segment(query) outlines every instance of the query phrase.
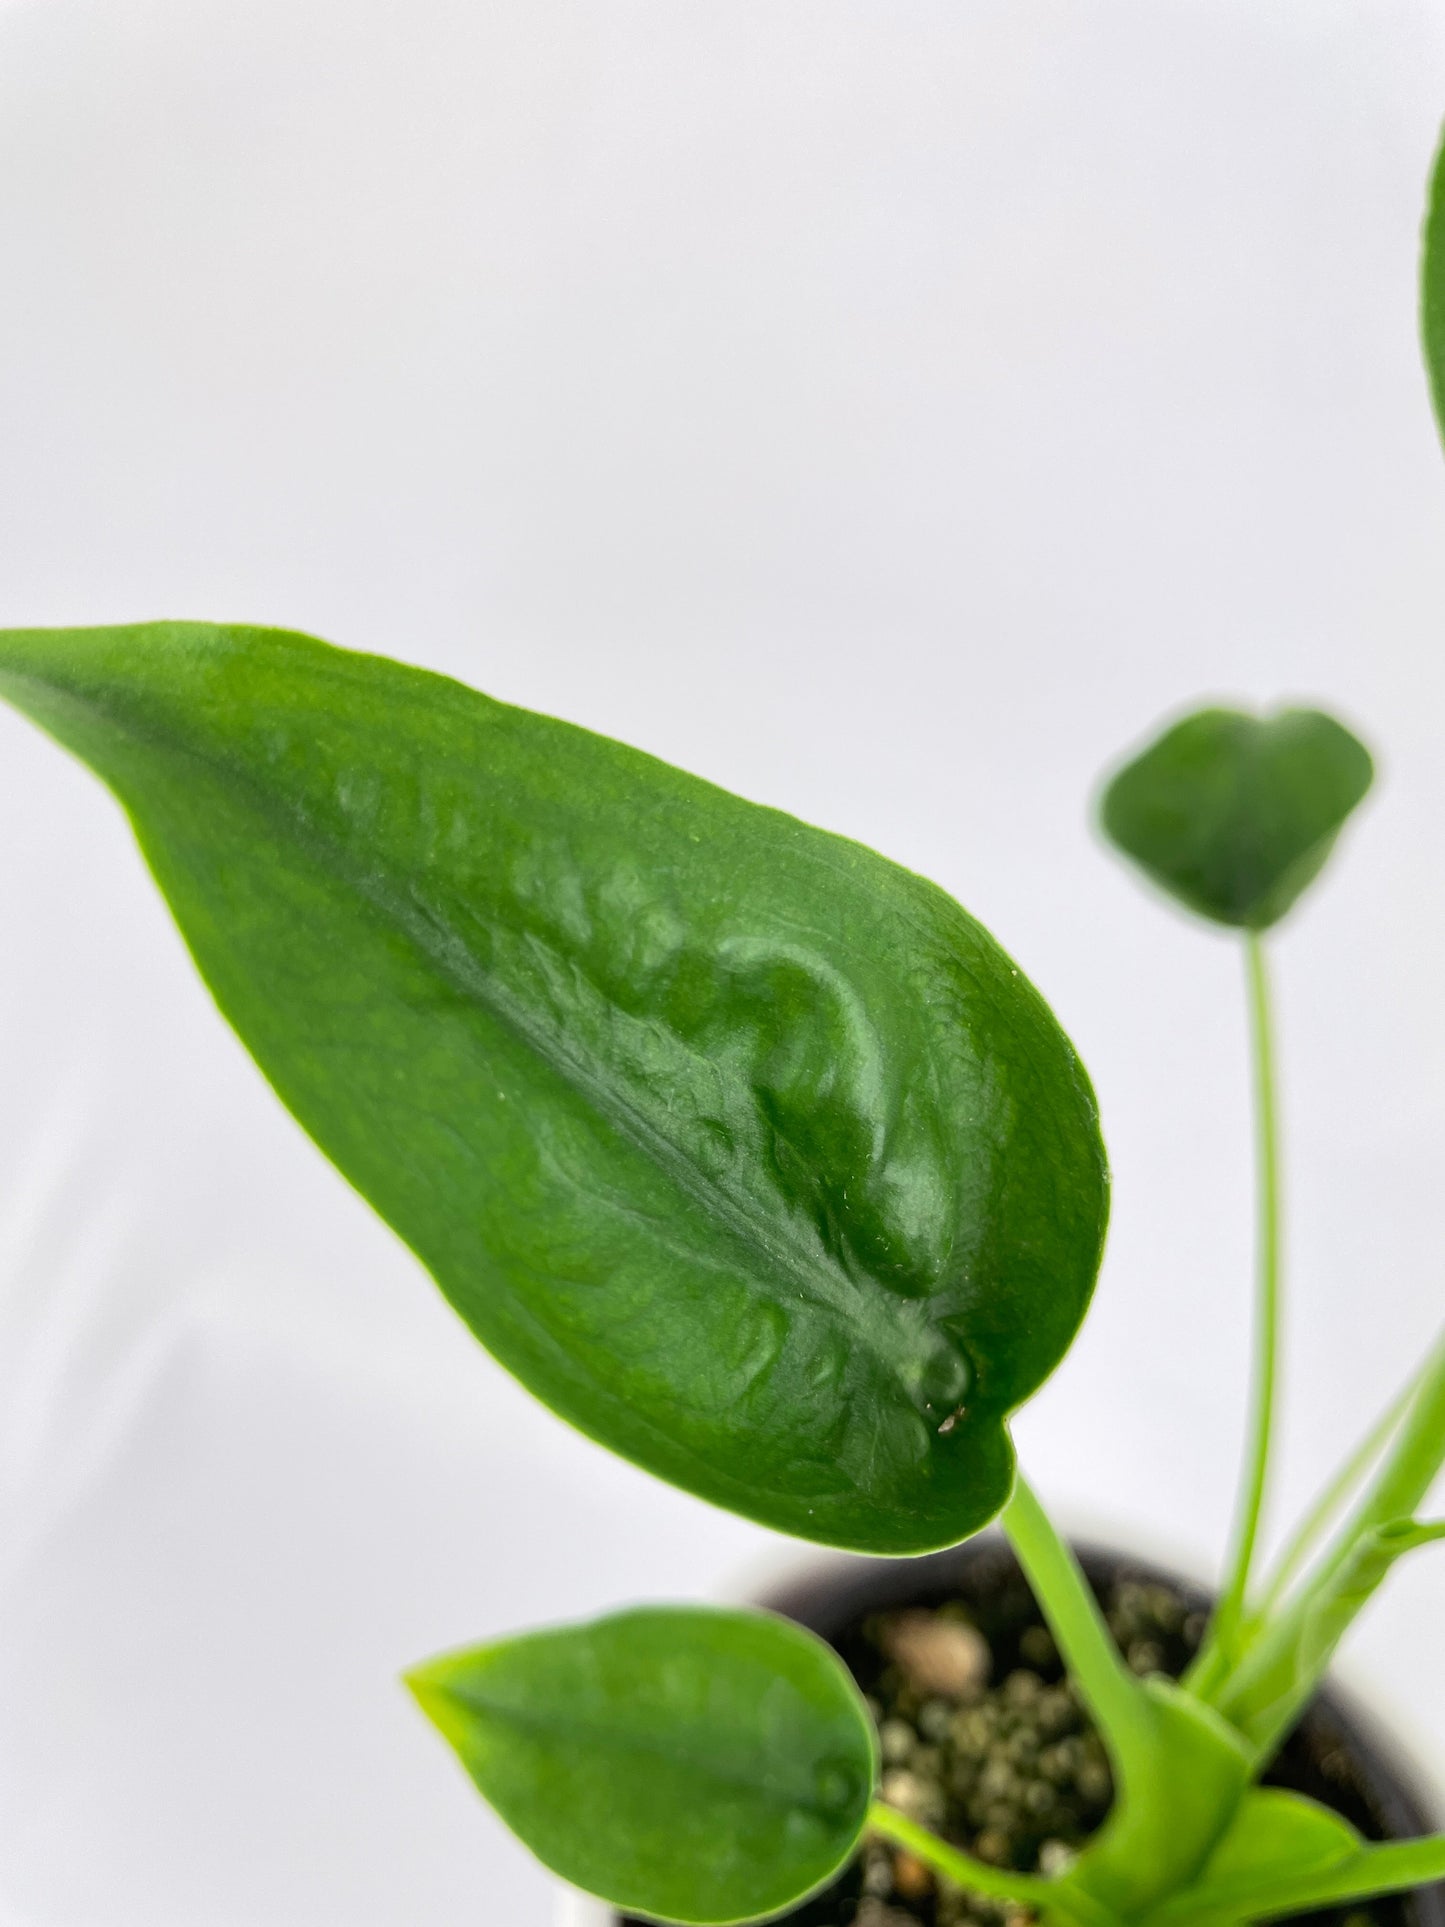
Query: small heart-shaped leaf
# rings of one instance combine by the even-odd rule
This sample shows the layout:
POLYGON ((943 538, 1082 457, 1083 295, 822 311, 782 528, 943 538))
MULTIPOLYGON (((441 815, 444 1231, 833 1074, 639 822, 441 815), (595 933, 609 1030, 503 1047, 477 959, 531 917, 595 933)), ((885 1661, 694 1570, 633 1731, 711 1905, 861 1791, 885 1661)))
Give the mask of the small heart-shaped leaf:
POLYGON ((1261 930, 1277 922, 1321 870, 1341 826, 1370 788, 1373 770, 1369 752, 1342 724, 1314 709, 1286 709, 1264 718, 1222 708, 1208 708, 1176 723, 1112 778, 1103 795, 1100 818, 1107 835, 1157 883, 1195 912, 1223 924, 1261 930))
POLYGON ((617 1906, 679 1923, 730 1923, 770 1916, 824 1885, 852 1855, 861 1834, 876 1779, 876 1740, 867 1708, 843 1664, 819 1639, 789 1622, 757 1612, 648 1607, 583 1625, 539 1632, 435 1660, 407 1676, 419 1703, 456 1751, 476 1786, 518 1836, 554 1873, 617 1906))

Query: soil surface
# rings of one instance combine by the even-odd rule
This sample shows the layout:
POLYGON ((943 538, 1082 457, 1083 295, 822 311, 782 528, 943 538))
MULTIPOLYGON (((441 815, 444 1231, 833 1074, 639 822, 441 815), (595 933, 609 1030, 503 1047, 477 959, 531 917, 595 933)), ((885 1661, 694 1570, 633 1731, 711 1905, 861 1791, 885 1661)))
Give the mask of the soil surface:
MULTIPOLYGON (((984 1860, 1025 1870, 1059 1871, 1107 1817, 1113 1788, 1105 1752, 1061 1667, 1054 1644, 1012 1556, 999 1547, 981 1565, 976 1582, 930 1603, 861 1611, 837 1627, 820 1627, 857 1677, 880 1729, 883 1798, 984 1860)), ((919 1861, 884 1842, 870 1841, 832 1888, 782 1918, 791 1927, 1029 1927, 1033 1916, 1009 1903, 985 1901, 937 1884, 919 1861)), ((1135 1672, 1180 1675, 1200 1643, 1206 1621, 1199 1600, 1155 1575, 1109 1562, 1086 1561, 1118 1646, 1135 1672)), ((1340 1811, 1370 1839, 1388 1835, 1348 1736, 1327 1711, 1312 1714, 1286 1745, 1265 1783, 1292 1788, 1340 1811)), ((1394 1899, 1299 1917, 1324 1927, 1413 1927, 1415 1908, 1394 1899)))

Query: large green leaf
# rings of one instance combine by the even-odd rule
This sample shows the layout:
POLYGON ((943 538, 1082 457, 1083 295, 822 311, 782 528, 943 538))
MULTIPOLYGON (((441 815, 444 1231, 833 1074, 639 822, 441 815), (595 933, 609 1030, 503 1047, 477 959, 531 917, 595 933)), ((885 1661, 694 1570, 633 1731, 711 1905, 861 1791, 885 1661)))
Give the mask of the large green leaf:
POLYGON ((539 1632, 436 1660, 409 1675, 408 1682, 426 1712, 455 1749, 477 1787, 534 1853, 563 1878, 621 1907, 682 1923, 749 1921, 776 1912, 824 1884, 850 1858, 862 1831, 876 1778, 876 1741, 866 1706, 840 1660, 816 1637, 781 1619, 742 1611, 655 1608, 629 1611, 587 1625, 539 1632))
POLYGON ((1265 718, 1213 707, 1178 721, 1113 777, 1102 798, 1101 819, 1108 836, 1158 884, 1197 913, 1224 924, 1263 930, 1280 919, 1320 871, 1346 818, 1368 791, 1374 771, 1365 747, 1339 723, 1319 711, 1289 708, 1265 718))
POLYGON ((1422 236, 1421 278, 1421 338, 1428 379, 1437 425, 1445 434, 1445 141, 1440 143, 1432 169, 1422 236))
POLYGON ((1089 1083, 1050 1011, 988 934, 941 891, 865 849, 741 800, 613 741, 491 701, 447 679, 287 633, 164 623, 142 628, 0 634, 0 690, 94 767, 120 796, 208 985, 289 1108, 424 1262, 475 1333, 537 1396, 598 1440, 696 1493, 798 1535, 870 1550, 921 1551, 963 1538, 999 1509, 1013 1474, 1005 1417, 1059 1361, 1088 1305, 1104 1232, 1108 1180, 1089 1083))

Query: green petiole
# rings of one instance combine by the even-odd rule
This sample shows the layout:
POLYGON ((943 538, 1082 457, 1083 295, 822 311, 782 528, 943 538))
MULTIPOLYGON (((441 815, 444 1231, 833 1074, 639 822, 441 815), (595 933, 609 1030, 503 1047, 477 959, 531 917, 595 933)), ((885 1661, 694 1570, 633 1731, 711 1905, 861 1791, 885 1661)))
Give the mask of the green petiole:
POLYGON ((1339 1569, 1364 1533, 1412 1514, 1425 1499, 1445 1460, 1445 1333, 1441 1334, 1413 1386, 1397 1435, 1369 1488, 1336 1539, 1324 1563, 1328 1573, 1339 1569))
POLYGON ((1252 1617, 1259 1622, 1265 1621, 1282 1600, 1329 1526, 1394 1435, 1418 1388, 1418 1372, 1396 1395, 1318 1497, 1281 1552, 1252 1617))
MULTIPOLYGON (((1281 1608, 1262 1624, 1249 1645, 1213 1684, 1210 1697, 1233 1721, 1254 1732, 1256 1743, 1262 1743, 1260 1723, 1275 1695, 1263 1686, 1291 1653, 1311 1651, 1309 1629, 1374 1534, 1411 1518, 1427 1495, 1445 1461, 1445 1338, 1443 1334, 1414 1387, 1396 1434, 1374 1479, 1307 1581, 1281 1608)), ((1325 1651, 1297 1683, 1298 1692, 1318 1677, 1329 1654, 1325 1651)))
POLYGON ((1185 1682, 1200 1697, 1208 1697, 1237 1657, 1267 1487, 1277 1386, 1281 1288, 1281 1245, 1279 1139, 1269 975, 1262 937, 1251 928, 1244 934, 1254 1078, 1258 1219, 1254 1360, 1249 1437, 1243 1464, 1232 1546, 1219 1601, 1204 1644, 1185 1682))
POLYGON ((866 1822, 871 1831, 892 1841, 945 1880, 961 1888, 983 1896, 1013 1901, 1028 1908, 1052 1914, 1079 1927, 1117 1927, 1116 1917, 1099 1902, 1067 1885, 1065 1879, 1054 1879, 991 1865, 953 1846, 882 1801, 873 1802, 866 1822))
POLYGON ((1010 1501, 1000 1520, 1050 1627, 1055 1642, 1095 1719, 1122 1779, 1134 1778, 1152 1755, 1155 1735, 1152 1714, 1138 1682, 1125 1664, 1079 1565, 1020 1471, 1010 1501))

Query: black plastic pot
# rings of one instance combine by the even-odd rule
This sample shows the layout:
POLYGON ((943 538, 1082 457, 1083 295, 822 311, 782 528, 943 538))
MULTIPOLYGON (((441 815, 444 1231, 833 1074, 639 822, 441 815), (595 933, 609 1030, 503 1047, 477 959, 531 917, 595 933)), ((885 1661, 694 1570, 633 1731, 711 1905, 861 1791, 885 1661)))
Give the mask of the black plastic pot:
MULTIPOLYGON (((1013 1553, 1000 1535, 990 1533, 942 1553, 911 1560, 825 1559, 795 1580, 770 1590, 759 1602, 818 1632, 861 1674, 865 1644, 864 1624, 875 1614, 905 1607, 929 1607, 961 1599, 984 1621, 1020 1601, 1026 1610, 1029 1596, 1013 1553)), ((1434 1831, 1441 1823, 1408 1764, 1368 1714, 1335 1687, 1321 1692, 1283 1748, 1265 1783, 1291 1788, 1337 1810, 1371 1840, 1407 1838, 1434 1831)), ((1087 1545, 1077 1548, 1090 1584, 1103 1596, 1124 1581, 1168 1587, 1193 1613, 1207 1610, 1209 1596, 1193 1583, 1131 1556, 1087 1545)), ((1381 1927, 1445 1927, 1445 1882, 1406 1896, 1298 1918, 1337 1926, 1364 1911, 1381 1927)), ((839 1916, 824 1897, 786 1917, 798 1927, 820 1927, 839 1916)))

